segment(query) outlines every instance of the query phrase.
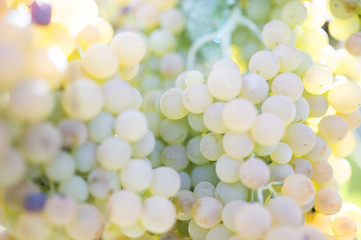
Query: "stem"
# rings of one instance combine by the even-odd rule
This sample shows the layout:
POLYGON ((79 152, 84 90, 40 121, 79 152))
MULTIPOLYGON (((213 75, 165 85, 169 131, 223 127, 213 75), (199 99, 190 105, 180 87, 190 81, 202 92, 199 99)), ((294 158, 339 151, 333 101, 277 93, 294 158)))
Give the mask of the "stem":
POLYGON ((262 194, 263 191, 263 188, 258 188, 257 193, 258 202, 262 205, 264 204, 263 192, 262 194))
POLYGON ((83 58, 84 54, 84 51, 79 44, 76 44, 76 47, 78 51, 81 58, 83 58))

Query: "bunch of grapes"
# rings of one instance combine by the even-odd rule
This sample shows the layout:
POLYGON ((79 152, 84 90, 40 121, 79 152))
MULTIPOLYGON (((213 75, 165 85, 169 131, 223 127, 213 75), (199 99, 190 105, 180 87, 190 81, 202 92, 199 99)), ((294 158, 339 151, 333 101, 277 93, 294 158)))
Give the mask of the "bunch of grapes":
POLYGON ((0 240, 310 240, 355 240, 361 225, 361 208, 354 203, 344 202, 338 188, 351 178, 351 166, 346 158, 361 144, 356 130, 361 122, 361 71, 361 35, 360 30, 361 2, 357 0, 178 0, 0 0, 0 240))

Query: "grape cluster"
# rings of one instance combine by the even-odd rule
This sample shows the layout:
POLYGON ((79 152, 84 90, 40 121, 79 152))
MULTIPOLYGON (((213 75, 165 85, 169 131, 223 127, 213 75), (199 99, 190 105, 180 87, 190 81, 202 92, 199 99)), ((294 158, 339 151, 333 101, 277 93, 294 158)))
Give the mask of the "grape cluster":
POLYGON ((9 0, 0 2, 0 216, 0 240, 149 240, 153 239, 196 240, 328 240, 355 240, 361 224, 361 208, 352 203, 343 203, 338 186, 348 181, 351 175, 351 165, 345 158, 353 153, 359 140, 355 129, 361 124, 360 60, 360 2, 352 0, 307 1, 287 0, 192 1, 162 0, 9 0))

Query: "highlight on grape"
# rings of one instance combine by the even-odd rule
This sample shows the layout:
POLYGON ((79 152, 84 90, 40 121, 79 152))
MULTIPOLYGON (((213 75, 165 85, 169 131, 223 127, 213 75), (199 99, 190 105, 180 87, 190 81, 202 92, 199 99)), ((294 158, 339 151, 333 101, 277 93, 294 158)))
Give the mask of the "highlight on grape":
POLYGON ((361 237, 361 140, 360 135, 361 107, 361 0, 0 0, 0 240, 330 240, 355 240, 361 237))

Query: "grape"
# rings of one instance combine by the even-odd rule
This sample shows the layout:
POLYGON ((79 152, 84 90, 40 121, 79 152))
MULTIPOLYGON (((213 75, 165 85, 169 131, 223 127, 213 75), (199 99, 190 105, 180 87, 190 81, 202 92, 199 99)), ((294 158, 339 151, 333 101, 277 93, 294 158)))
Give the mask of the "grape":
POLYGON ((24 176, 26 172, 26 165, 24 160, 19 151, 18 151, 14 149, 10 149, 1 157, 0 164, 0 185, 2 188, 11 187, 15 186, 17 184, 21 181, 24 176))
POLYGON ((180 189, 181 181, 179 176, 175 170, 169 167, 159 167, 153 170, 153 177, 152 182, 150 186, 150 191, 153 195, 168 198, 175 195, 179 190, 180 189))
POLYGON ((192 171, 191 176, 192 181, 192 185, 195 186, 199 183, 203 181, 208 181, 214 185, 216 185, 219 181, 219 179, 215 171, 213 164, 206 164, 204 165, 199 165, 195 167, 192 171))
POLYGON ((238 95, 242 87, 242 80, 241 76, 239 72, 228 67, 220 67, 213 69, 208 77, 207 82, 207 86, 209 91, 212 96, 220 100, 224 101, 232 99, 238 95))
POLYGON ((102 89, 104 96, 104 109, 109 112, 114 114, 118 114, 125 110, 129 108, 134 108, 134 103, 135 97, 133 91, 132 93, 132 88, 128 83, 118 79, 113 79, 108 81, 104 84, 104 85, 102 89))
POLYGON ((347 134, 348 128, 347 122, 341 117, 337 115, 330 115, 322 118, 323 119, 319 122, 318 129, 318 134, 325 140, 331 143, 335 143, 340 141, 345 138, 347 134))
POLYGON ((200 151, 203 156, 207 159, 211 161, 216 161, 224 152, 223 146, 222 145, 222 141, 224 141, 223 136, 219 134, 211 133, 209 133, 202 137, 202 138, 200 142, 200 151))
POLYGON ((317 95, 322 94, 328 91, 333 82, 333 77, 331 72, 326 68, 320 65, 315 65, 308 69, 305 74, 303 78, 303 83, 305 88, 309 93, 317 95))
POLYGON ((283 164, 271 163, 269 166, 269 168, 271 172, 271 181, 282 181, 287 177, 295 173, 291 166, 288 164, 283 164))
POLYGON ((280 63, 278 58, 273 52, 266 50, 262 50, 257 52, 256 52, 251 58, 249 62, 249 69, 251 73, 256 73, 268 80, 272 79, 279 71, 280 67, 280 63))
POLYGON ((240 182, 230 183, 225 183, 221 181, 217 184, 215 191, 215 198, 221 202, 223 206, 224 205, 234 200, 240 199, 241 200, 246 200, 248 196, 247 188, 242 184, 240 182))
POLYGON ((59 192, 64 194, 73 198, 78 202, 84 202, 87 200, 89 193, 88 187, 86 182, 82 177, 78 176, 73 176, 72 178, 67 181, 62 183, 59 187, 59 192))
POLYGON ((98 147, 96 151, 96 156, 98 164, 103 168, 110 171, 116 171, 126 166, 132 155, 132 149, 129 143, 128 143, 122 139, 115 137, 109 137, 104 140, 101 143, 98 147))
POLYGON ((158 8, 152 3, 144 3, 137 9, 136 16, 138 21, 142 28, 146 30, 155 28, 159 25, 160 17, 160 12, 158 8))
POLYGON ((180 171, 186 168, 189 162, 186 153, 185 147, 182 145, 168 145, 164 150, 162 156, 162 163, 166 166, 170 167, 176 170, 176 171, 180 171))
POLYGON ((277 144, 269 146, 264 146, 256 144, 254 149, 254 153, 255 151, 256 155, 261 156, 265 156, 269 155, 276 149, 277 145, 277 144))
POLYGON ((233 183, 238 181, 239 180, 239 176, 238 172, 242 162, 238 160, 230 158, 230 157, 225 154, 223 154, 217 159, 216 163, 216 167, 215 167, 217 175, 220 179, 222 181, 226 183, 233 183))
POLYGON ((201 165, 206 163, 210 161, 207 159, 201 154, 200 149, 200 143, 203 137, 197 136, 193 138, 187 143, 186 150, 187 157, 188 157, 190 161, 196 164, 201 165))
MULTIPOLYGON (((0 69, 2 73, 0 79, 0 88, 8 89, 14 85, 19 77, 23 73, 25 65, 24 56, 20 48, 12 43, 2 42, 0 45, 0 50, 2 54, 0 58, 0 69)), ((4 24, 2 24, 1 28, 4 28, 4 24)), ((1 32, 0 35, 4 35, 1 32)), ((9 34, 8 30, 6 33, 9 34)), ((24 111, 25 109, 21 109, 24 111)))
POLYGON ((172 201, 176 209, 177 213, 177 219, 184 221, 185 220, 190 220, 192 217, 192 208, 196 200, 194 195, 193 192, 186 190, 180 190, 172 199, 172 201))
POLYGON ((286 130, 285 137, 284 135, 283 141, 290 146, 293 152, 293 154, 298 155, 303 155, 309 153, 313 148, 315 146, 316 140, 315 134, 309 126, 301 123, 296 123, 288 126, 286 130))
POLYGON ((281 12, 282 18, 289 26, 294 27, 294 26, 302 24, 306 19, 307 17, 307 10, 306 8, 301 2, 297 1, 291 1, 285 5, 282 9, 282 14, 281 12))
POLYGON ((83 122, 75 120, 68 119, 64 119, 66 120, 63 120, 59 123, 58 128, 62 136, 62 146, 66 148, 75 149, 79 147, 85 143, 87 139, 88 135, 88 133, 86 127, 83 122))
POLYGON ((189 174, 185 172, 178 172, 181 182, 180 190, 189 190, 191 187, 191 180, 189 174))
POLYGON ((361 123, 361 113, 360 111, 356 111, 348 114, 337 114, 342 117, 346 120, 348 127, 348 128, 350 131, 356 129, 361 123))
POLYGON ((184 81, 186 86, 188 86, 195 83, 204 83, 204 75, 199 71, 195 70, 191 70, 186 72, 184 81))
POLYGON ((185 107, 189 112, 194 113, 203 113, 207 108, 207 107, 211 105, 213 101, 213 98, 210 93, 205 84, 200 83, 196 83, 186 87, 186 88, 183 93, 182 99, 185 107))
POLYGON ((76 169, 76 166, 74 160, 72 156, 65 152, 60 152, 58 156, 45 166, 45 173, 48 177, 51 180, 57 182, 63 182, 67 181, 73 177, 76 169))
POLYGON ((163 233, 168 231, 172 228, 175 223, 176 219, 176 210, 174 206, 171 201, 165 198, 157 196, 153 196, 144 201, 144 206, 143 211, 141 217, 141 222, 144 227, 149 231, 153 233, 163 233))
POLYGON ((95 168, 88 176, 88 180, 87 178, 88 184, 89 192, 94 198, 99 199, 105 199, 109 196, 111 192, 118 190, 120 186, 119 185, 118 175, 116 173, 108 171, 105 170, 100 168, 95 168))
POLYGON ((240 209, 246 205, 246 202, 242 200, 235 200, 228 202, 224 207, 222 213, 222 221, 225 227, 233 232, 235 232, 235 229, 234 218, 239 209, 240 209))
POLYGON ((281 118, 274 114, 268 113, 263 113, 259 115, 258 115, 254 124, 251 130, 251 135, 255 142, 259 144, 260 145, 267 146, 271 146, 276 144, 281 140, 283 136, 285 131, 284 128, 284 123, 281 118))
POLYGON ((37 122, 46 118, 49 116, 53 109, 55 104, 54 98, 50 91, 50 86, 45 80, 41 79, 36 79, 19 83, 12 88, 9 94, 9 109, 12 114, 19 119, 24 121, 37 122))
POLYGON ((286 23, 280 20, 273 20, 265 24, 262 30, 262 40, 266 46, 272 49, 278 45, 283 43, 287 43, 290 39, 291 33, 290 34, 290 29, 286 23))
POLYGON ((355 15, 357 11, 358 7, 356 2, 352 1, 338 0, 328 0, 327 2, 327 6, 333 16, 340 19, 348 19, 355 15))
POLYGON ((137 110, 129 109, 127 110, 126 110, 121 113, 116 117, 114 125, 115 131, 119 137, 127 141, 132 142, 136 142, 140 140, 145 136, 147 129, 147 121, 143 113, 137 110))
POLYGON ((340 184, 346 183, 350 178, 352 173, 352 169, 350 164, 346 159, 342 158, 334 158, 330 163, 330 164, 332 167, 333 176, 337 181, 340 184))
POLYGON ((299 65, 293 72, 294 73, 301 77, 303 77, 304 73, 311 67, 314 65, 314 62, 311 56, 306 52, 302 50, 300 50, 301 61, 299 65))
POLYGON ((188 135, 189 129, 187 124, 185 120, 183 119, 179 120, 175 120, 165 119, 161 122, 160 129, 160 135, 163 140, 169 144, 180 144, 184 142, 188 135))
POLYGON ((177 9, 173 8, 174 9, 169 9, 162 12, 161 17, 160 23, 162 27, 166 29, 172 33, 172 34, 177 35, 179 34, 184 30, 185 26, 185 17, 184 17, 182 12, 177 9))
POLYGON ((47 240, 51 233, 51 229, 47 222, 45 220, 41 215, 33 213, 25 213, 21 215, 16 223, 15 227, 15 231, 18 233, 18 237, 21 239, 38 240, 47 240))
POLYGON ((153 112, 148 112, 150 113, 146 113, 145 115, 147 119, 148 125, 148 129, 153 133, 154 137, 157 137, 157 139, 160 135, 160 126, 162 119, 160 115, 160 114, 153 112))
POLYGON ((155 146, 155 138, 153 134, 150 130, 147 130, 147 131, 143 138, 139 141, 133 144, 132 147, 133 156, 139 158, 148 156, 153 150, 155 146))
POLYGON ((140 199, 138 195, 130 191, 124 190, 118 190, 113 193, 110 197, 107 203, 106 210, 108 216, 111 221, 119 227, 129 227, 137 223, 140 218, 142 210, 142 204, 140 199))
POLYGON ((275 198, 273 198, 269 201, 267 205, 267 209, 270 213, 272 217, 274 224, 278 225, 297 226, 301 224, 303 220, 303 215, 301 210, 297 203, 293 198, 286 196, 279 196, 275 198))
POLYGON ((309 28, 318 28, 323 26, 326 20, 326 18, 325 14, 320 7, 313 4, 312 5, 306 6, 307 10, 307 18, 303 24, 305 26, 309 28))
POLYGON ((221 102, 216 102, 218 103, 214 103, 207 108, 204 113, 203 116, 204 125, 211 131, 214 133, 218 133, 220 134, 225 133, 227 129, 225 125, 222 120, 222 113, 224 113, 224 111, 226 104, 221 102))
POLYGON ((189 234, 191 238, 191 239, 196 240, 205 240, 207 234, 209 230, 210 229, 203 228, 198 225, 197 224, 194 220, 193 218, 189 223, 188 230, 189 234))
POLYGON ((307 94, 306 93, 305 98, 309 104, 310 109, 310 113, 309 116, 312 117, 320 117, 324 115, 327 111, 329 106, 329 104, 325 95, 315 95, 307 94))
POLYGON ((145 53, 145 45, 144 41, 140 35, 134 32, 125 31, 119 33, 115 35, 110 44, 110 46, 115 52, 119 58, 119 66, 132 66, 136 64, 144 57, 145 53))
POLYGON ((347 217, 338 217, 334 219, 331 224, 332 230, 336 237, 344 239, 354 239, 356 234, 357 234, 357 227, 353 220, 347 217))
POLYGON ((75 81, 67 86, 65 90, 62 94, 62 100, 61 98, 62 107, 69 117, 80 120, 85 121, 91 120, 97 116, 100 112, 103 106, 104 98, 100 88, 95 82, 91 80, 86 78, 82 78, 75 81))
POLYGON ((345 47, 349 53, 353 55, 354 56, 360 56, 361 54, 360 44, 361 36, 360 32, 357 32, 348 37, 346 42, 345 47))
POLYGON ((246 186, 251 189, 257 189, 265 185, 269 180, 271 175, 270 170, 265 162, 258 158, 253 158, 249 159, 243 163, 242 164, 239 171, 239 176, 242 183, 246 186))
POLYGON ((22 145, 24 152, 24 154, 29 162, 35 164, 42 164, 50 162, 52 158, 53 158, 59 153, 61 146, 61 139, 60 132, 53 126, 49 123, 44 122, 42 123, 36 124, 32 126, 26 131, 25 135, 22 140, 22 145))
POLYGON ((47 219, 50 223, 51 224, 55 226, 63 226, 68 225, 75 220, 77 212, 77 206, 75 201, 72 197, 61 195, 54 195, 47 199, 45 207, 44 210, 45 215, 47 219))
POLYGON ((313 169, 312 180, 315 182, 321 184, 325 184, 330 181, 333 175, 333 171, 331 166, 326 160, 315 163, 312 167, 313 169))
POLYGON ((340 41, 346 40, 349 36, 359 31, 360 27, 359 19, 358 16, 354 16, 346 20, 340 19, 335 19, 329 23, 329 31, 332 37, 340 41))
POLYGON ((178 0, 155 0, 154 2, 158 8, 162 9, 163 10, 175 7, 178 2, 178 0))
POLYGON ((291 160, 292 156, 292 150, 286 143, 280 142, 277 146, 275 150, 270 154, 271 159, 275 162, 279 164, 283 164, 288 162, 291 160))
POLYGON ((295 70, 300 64, 301 60, 301 56, 299 51, 294 45, 287 43, 283 43, 278 45, 271 51, 279 58, 280 64, 280 72, 289 72, 295 70))
POLYGON ((189 125, 192 129, 193 130, 199 132, 204 132, 208 131, 207 127, 205 125, 203 118, 204 118, 204 114, 197 114, 189 113, 187 118, 189 125))
POLYGON ((303 84, 301 79, 296 74, 292 73, 281 73, 275 77, 272 83, 272 93, 276 95, 283 95, 290 98, 293 101, 297 101, 302 96, 303 90, 303 84))
POLYGON ((261 75, 253 73, 248 73, 242 77, 242 88, 239 95, 249 100, 255 104, 257 104, 261 102, 267 97, 269 89, 267 82, 261 75))
POLYGON ((96 26, 95 26, 91 24, 86 24, 78 33, 76 37, 77 42, 83 50, 85 50, 92 45, 98 42, 100 42, 101 38, 100 32, 99 31, 96 26))
POLYGON ((177 88, 171 88, 165 92, 160 100, 160 108, 162 112, 167 118, 176 120, 185 117, 188 113, 188 111, 184 106, 182 98, 184 90, 177 88))
POLYGON ((303 158, 292 158, 290 162, 289 163, 292 167, 293 168, 295 173, 300 174, 302 174, 308 177, 309 178, 311 178, 313 172, 313 168, 310 162, 307 160, 303 158))
POLYGON ((312 212, 307 213, 305 219, 307 224, 315 227, 324 233, 330 232, 329 231, 331 224, 331 220, 332 222, 331 216, 322 214, 317 212, 312 212))
POLYGON ((304 156, 306 159, 312 162, 317 162, 323 160, 328 159, 331 153, 330 147, 325 140, 321 137, 317 135, 315 135, 315 137, 316 141, 314 146, 310 152, 304 156))
POLYGON ((72 239, 77 240, 88 240, 95 239, 99 236, 102 229, 102 222, 103 220, 101 214, 97 208, 92 205, 88 204, 83 204, 78 207, 78 211, 76 217, 72 223, 72 224, 65 227, 67 233, 72 239))
POLYGON ((106 111, 101 111, 100 114, 87 124, 87 128, 90 140, 96 143, 100 143, 108 137, 109 137, 113 134, 114 116, 106 111))
POLYGON ((209 182, 205 181, 201 182, 200 182, 195 186, 194 191, 195 198, 198 199, 205 197, 215 197, 215 188, 213 184, 209 182))
POLYGON ((216 226, 221 220, 222 209, 222 205, 219 201, 212 197, 205 197, 198 199, 194 205, 193 204, 192 213, 193 219, 197 225, 198 225, 203 228, 212 228, 216 226))
POLYGON ((360 107, 361 103, 361 88, 355 83, 351 81, 339 81, 334 84, 333 84, 328 92, 327 99, 330 105, 338 112, 345 114, 347 114, 355 111, 360 107))
POLYGON ((82 146, 75 151, 74 154, 74 158, 77 170, 80 172, 84 173, 89 172, 93 169, 96 163, 96 146, 95 144, 91 142, 87 142, 82 146))
POLYGON ((311 226, 304 225, 304 226, 299 227, 297 230, 300 232, 302 239, 319 240, 325 240, 325 235, 322 233, 317 229, 311 226))
POLYGON ((227 239, 233 234, 223 225, 219 225, 214 228, 213 228, 209 231, 208 232, 206 236, 206 240, 214 240, 223 239, 227 239))
POLYGON ((262 237, 271 226, 272 220, 270 213, 266 209, 261 206, 257 204, 247 204, 239 209, 236 214, 234 219, 235 229, 238 234, 243 238, 250 239, 258 239, 262 237))
POLYGON ((234 133, 230 131, 229 131, 224 135, 223 140, 223 147, 226 154, 230 157, 236 159, 242 159, 250 155, 254 149, 255 143, 250 134, 246 133, 234 133))
POLYGON ((302 238, 300 233, 296 230, 292 228, 284 226, 279 226, 270 230, 266 235, 264 239, 267 240, 289 240, 287 239, 301 240, 302 238))
POLYGON ((255 121, 257 115, 257 111, 255 107, 252 102, 246 99, 241 98, 237 98, 227 103, 223 109, 222 118, 224 125, 231 131, 236 133, 245 132, 251 128, 255 121))
POLYGON ((338 212, 341 208, 342 204, 342 200, 340 196, 335 190, 328 188, 324 188, 320 190, 316 193, 314 207, 318 212, 328 215, 332 215, 338 212))
POLYGON ((30 212, 41 212, 44 207, 46 201, 46 197, 44 194, 40 193, 31 193, 33 194, 29 194, 26 198, 24 204, 25 209, 30 212))
MULTIPOLYGON (((173 51, 175 49, 176 45, 176 40, 172 33, 165 29, 157 29, 152 32, 149 38, 149 47, 152 52, 157 56, 163 56, 168 53, 173 51)), ((127 44, 126 47, 128 47, 127 44)))
POLYGON ((281 95, 273 95, 265 100, 262 105, 262 113, 270 113, 274 114, 278 116, 283 120, 285 125, 287 125, 292 122, 296 114, 296 109, 295 105, 291 99, 285 96, 281 95))
POLYGON ((160 71, 165 77, 170 78, 176 77, 177 75, 181 73, 184 67, 183 64, 183 60, 181 55, 176 53, 169 53, 162 58, 160 64, 160 71))
POLYGON ((267 19, 266 17, 268 12, 270 11, 272 5, 269 1, 263 0, 257 0, 255 1, 249 2, 249 4, 246 9, 245 9, 248 16, 257 21, 263 21, 267 19))
POLYGON ((305 176, 301 174, 294 174, 285 178, 282 188, 282 193, 283 195, 291 197, 301 206, 311 202, 315 195, 315 189, 310 179, 305 176))
POLYGON ((143 191, 150 187, 151 183, 151 179, 153 178, 153 174, 151 166, 145 161, 141 159, 131 159, 127 164, 122 170, 120 174, 120 181, 122 186, 127 190, 139 192, 143 191))
POLYGON ((310 106, 306 99, 304 97, 300 97, 297 101, 294 102, 296 107, 296 115, 293 121, 293 123, 296 123, 303 122, 309 117, 310 113, 310 106))
POLYGON ((313 57, 317 59, 321 55, 322 51, 323 48, 327 45, 329 41, 327 33, 321 28, 316 28, 318 29, 305 29, 304 31, 300 31, 297 36, 296 47, 299 49, 304 51, 309 54, 313 57))
POLYGON ((129 227, 121 227, 120 229, 123 234, 128 237, 134 238, 141 237, 146 231, 146 229, 140 224, 142 223, 137 222, 137 223, 129 227))

